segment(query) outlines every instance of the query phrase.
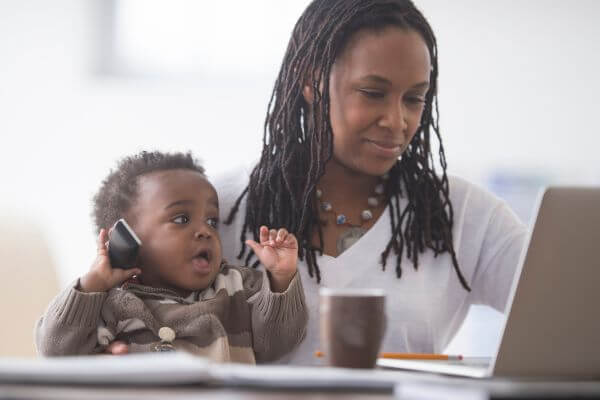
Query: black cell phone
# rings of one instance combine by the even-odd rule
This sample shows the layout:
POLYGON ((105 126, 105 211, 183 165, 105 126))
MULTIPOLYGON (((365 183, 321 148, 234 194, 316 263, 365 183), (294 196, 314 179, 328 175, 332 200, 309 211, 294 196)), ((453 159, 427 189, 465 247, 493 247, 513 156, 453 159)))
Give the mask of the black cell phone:
POLYGON ((109 234, 109 243, 108 248, 111 265, 114 268, 128 269, 134 267, 136 263, 139 249, 142 243, 133 230, 124 219, 119 219, 114 225, 109 234))

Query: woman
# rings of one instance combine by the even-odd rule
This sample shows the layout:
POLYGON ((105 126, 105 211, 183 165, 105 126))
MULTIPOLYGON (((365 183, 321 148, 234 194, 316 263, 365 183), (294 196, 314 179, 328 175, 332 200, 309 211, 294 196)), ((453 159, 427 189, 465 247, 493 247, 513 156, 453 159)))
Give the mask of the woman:
MULTIPOLYGON (((268 108, 262 155, 249 178, 221 178, 217 183, 222 203, 238 198, 222 227, 224 243, 238 243, 224 252, 227 259, 238 257, 256 265, 255 259, 244 243, 245 238, 256 238, 260 225, 283 227, 296 234, 300 243, 301 272, 310 314, 307 338, 286 362, 298 364, 315 364, 314 351, 318 349, 318 287, 385 287, 388 323, 383 351, 442 352, 464 320, 470 304, 486 304, 503 311, 527 230, 506 204, 478 187, 446 174, 446 162, 437 119, 437 52, 435 34, 421 13, 409 0, 315 0, 308 6, 294 28, 268 108), (433 167, 432 138, 439 141, 440 172, 433 167)), ((227 202, 220 207, 227 212, 227 202)))
MULTIPOLYGON (((294 28, 268 107, 261 158, 249 177, 239 173, 215 180, 223 212, 221 228, 225 258, 234 263, 236 257, 256 265, 256 259, 244 243, 246 238, 257 238, 260 225, 286 228, 299 239, 300 272, 305 290, 309 316, 307 336, 295 352, 281 361, 297 364, 315 364, 314 353, 319 347, 318 322, 318 287, 376 287, 386 289, 387 330, 382 350, 402 352, 441 352, 458 330, 471 304, 486 304, 503 311, 527 230, 502 200, 463 180, 448 176, 437 116, 437 81, 438 73, 436 39, 427 21, 410 0, 314 0, 306 9, 294 28), (434 167, 433 138, 438 140, 440 172, 434 167)), ((125 351, 123 344, 114 344, 113 352, 125 351)))

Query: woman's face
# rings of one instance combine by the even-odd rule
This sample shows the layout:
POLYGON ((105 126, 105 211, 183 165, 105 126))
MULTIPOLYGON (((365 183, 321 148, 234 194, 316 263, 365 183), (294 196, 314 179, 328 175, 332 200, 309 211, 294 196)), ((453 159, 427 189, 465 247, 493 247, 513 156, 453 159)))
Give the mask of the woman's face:
POLYGON ((421 36, 415 31, 391 27, 381 31, 362 30, 353 35, 332 67, 330 78, 330 114, 333 133, 333 161, 354 172, 375 176, 381 176, 391 168, 413 138, 420 124, 426 94, 428 90, 431 64, 428 48, 421 36))

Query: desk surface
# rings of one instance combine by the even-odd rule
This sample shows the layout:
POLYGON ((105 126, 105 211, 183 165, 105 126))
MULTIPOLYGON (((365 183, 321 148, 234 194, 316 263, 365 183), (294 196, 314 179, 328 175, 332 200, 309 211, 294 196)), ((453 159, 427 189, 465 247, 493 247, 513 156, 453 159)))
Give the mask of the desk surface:
POLYGON ((208 396, 218 399, 377 399, 408 398, 487 398, 489 393, 494 398, 600 398, 600 381, 558 381, 554 379, 542 380, 472 379, 396 370, 353 370, 340 368, 279 366, 273 365, 255 366, 212 363, 204 359, 175 353, 157 356, 150 354, 132 355, 119 358, 97 356, 30 360, 16 359, 0 359, 0 399, 161 399, 165 397, 180 399, 208 396))
POLYGON ((395 386, 396 393, 391 389, 372 389, 342 388, 333 389, 315 388, 298 388, 294 389, 274 388, 207 386, 195 385, 157 386, 121 386, 66 384, 36 384, 0 383, 0 400, 19 400, 23 399, 42 400, 80 400, 109 400, 114 399, 125 400, 142 399, 146 400, 163 399, 188 399, 207 398, 219 400, 277 400, 281 399, 334 400, 340 399, 357 400, 418 399, 502 399, 592 399, 600 399, 600 382, 506 382, 496 385, 477 380, 471 380, 444 385, 430 381, 417 381, 400 379, 395 386))
POLYGON ((157 388, 141 387, 113 388, 82 386, 48 385, 30 385, 0 384, 0 399, 19 400, 23 399, 66 400, 105 400, 116 399, 125 400, 142 399, 146 400, 181 399, 197 399, 201 396, 217 400, 281 400, 285 399, 294 400, 298 399, 309 400, 339 400, 343 399, 352 400, 380 400, 393 399, 394 395, 390 392, 362 393, 343 391, 320 391, 264 390, 194 387, 161 387, 157 388))

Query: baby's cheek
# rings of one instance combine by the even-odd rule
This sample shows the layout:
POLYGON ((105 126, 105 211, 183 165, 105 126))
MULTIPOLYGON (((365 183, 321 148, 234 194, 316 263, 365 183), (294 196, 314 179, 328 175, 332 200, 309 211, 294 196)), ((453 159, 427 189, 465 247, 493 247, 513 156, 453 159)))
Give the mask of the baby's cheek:
POLYGON ((218 265, 220 265, 222 261, 222 246, 221 241, 219 236, 217 234, 214 249, 214 258, 216 262, 217 260, 218 265))

